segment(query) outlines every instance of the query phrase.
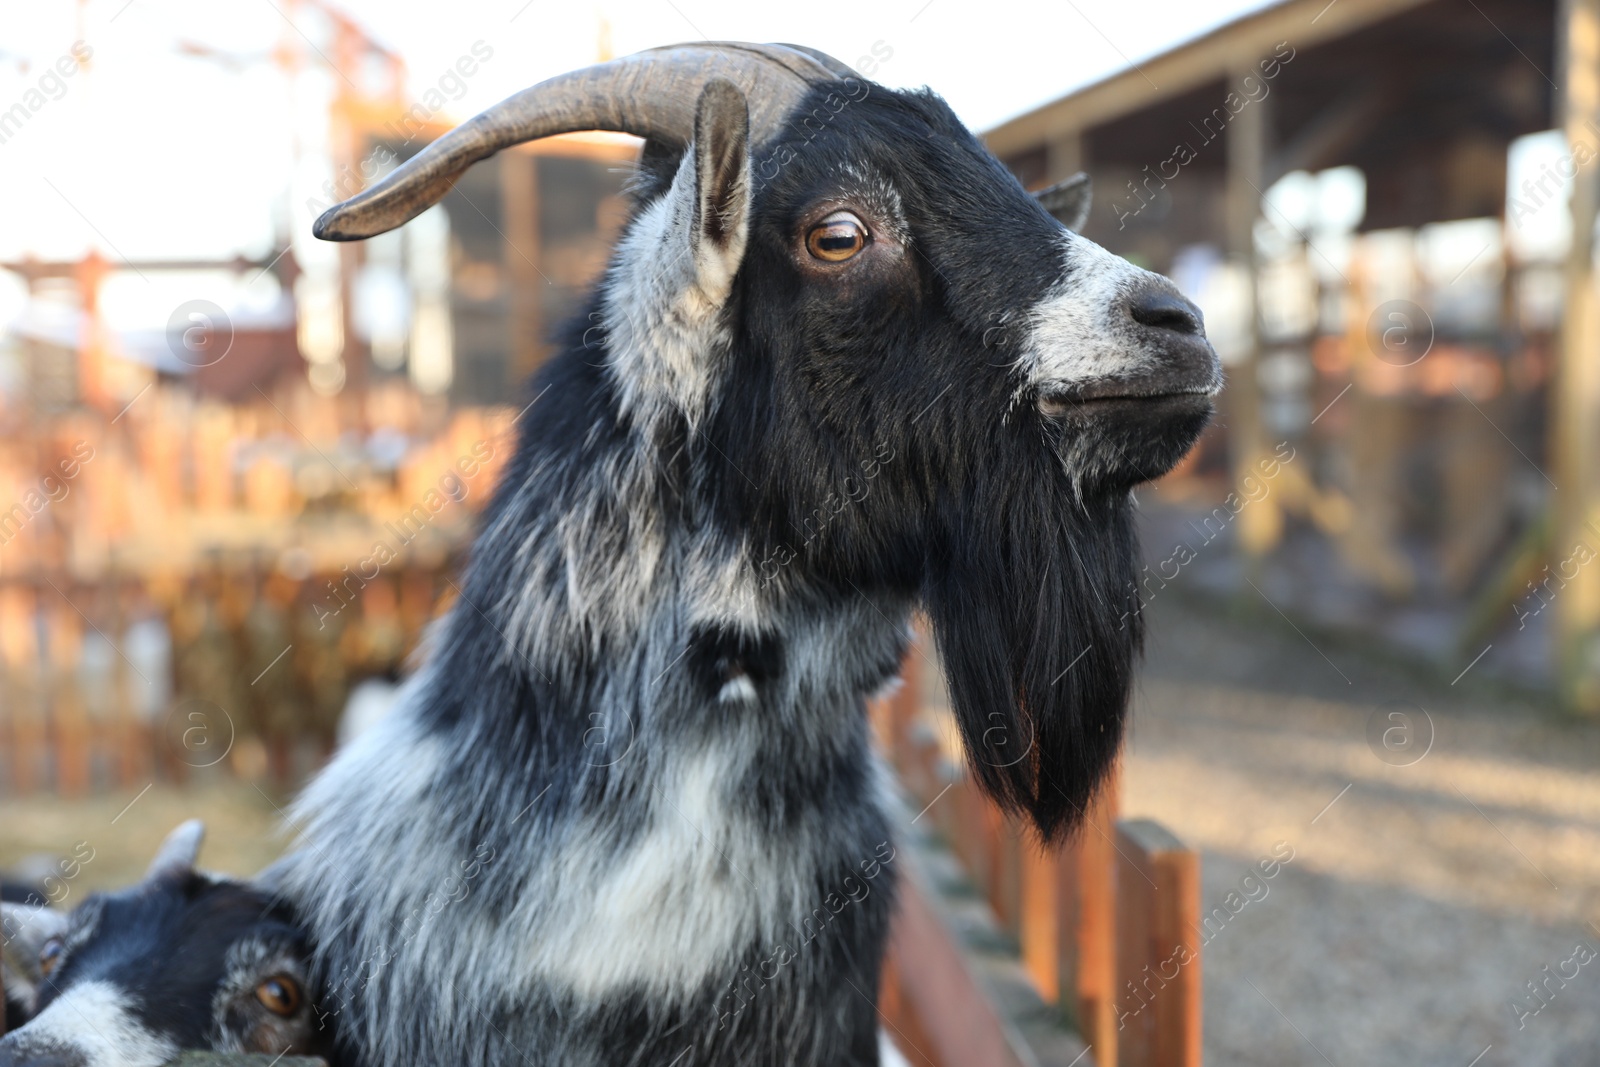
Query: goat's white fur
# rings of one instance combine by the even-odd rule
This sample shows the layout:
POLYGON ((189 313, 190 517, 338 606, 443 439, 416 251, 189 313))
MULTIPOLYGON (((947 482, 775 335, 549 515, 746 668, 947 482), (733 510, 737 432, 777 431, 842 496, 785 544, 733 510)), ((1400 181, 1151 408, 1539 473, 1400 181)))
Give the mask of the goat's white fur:
POLYGON ((25 1059, 30 1050, 56 1052, 67 1048, 77 1053, 85 1067, 159 1067, 173 1059, 179 1050, 170 1042, 156 1038, 132 1016, 123 991, 109 982, 91 981, 73 986, 56 999, 19 1034, 20 1044, 17 1051, 25 1059))
POLYGON ((1020 359, 1021 392, 1052 385, 1065 386, 1104 379, 1134 378, 1153 367, 1156 359, 1134 334, 1135 326, 1125 310, 1132 295, 1158 278, 1075 233, 1062 231, 1065 270, 1061 281, 1028 313, 1027 340, 1020 359))

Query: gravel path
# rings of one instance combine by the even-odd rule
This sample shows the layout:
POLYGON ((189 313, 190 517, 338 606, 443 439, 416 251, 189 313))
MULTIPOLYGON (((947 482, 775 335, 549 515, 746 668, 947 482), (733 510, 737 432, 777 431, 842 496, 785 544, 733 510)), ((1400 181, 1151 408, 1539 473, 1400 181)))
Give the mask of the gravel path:
POLYGON ((1220 605, 1187 601, 1168 591, 1149 604, 1151 638, 1139 688, 1123 791, 1124 815, 1156 817, 1203 854, 1203 912, 1219 906, 1256 862, 1284 841, 1295 856, 1273 879, 1245 885, 1253 898, 1217 929, 1204 950, 1206 1055, 1213 1067, 1304 1064, 1468 1067, 1600 1065, 1600 955, 1600 868, 1600 725, 1565 722, 1533 700, 1474 686, 1471 674, 1453 687, 1319 634, 1303 635, 1262 604, 1262 617, 1239 620, 1220 605), (1524 984, 1537 980, 1547 989, 1541 1009, 1524 984))

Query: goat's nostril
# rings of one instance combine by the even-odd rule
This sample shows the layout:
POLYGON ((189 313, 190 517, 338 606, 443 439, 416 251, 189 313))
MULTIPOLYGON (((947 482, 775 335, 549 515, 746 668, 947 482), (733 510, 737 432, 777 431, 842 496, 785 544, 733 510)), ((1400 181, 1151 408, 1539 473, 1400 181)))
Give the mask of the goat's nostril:
POLYGON ((1129 310, 1131 317, 1145 327, 1170 330, 1182 334, 1194 336, 1203 336, 1203 319, 1200 311, 1193 303, 1175 292, 1151 286, 1135 293, 1130 301, 1129 310))

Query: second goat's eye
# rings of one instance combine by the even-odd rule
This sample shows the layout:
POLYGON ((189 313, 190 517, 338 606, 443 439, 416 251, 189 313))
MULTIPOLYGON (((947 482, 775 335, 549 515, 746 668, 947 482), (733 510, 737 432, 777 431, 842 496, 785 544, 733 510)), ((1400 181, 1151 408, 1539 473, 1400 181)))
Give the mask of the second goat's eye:
POLYGON ((811 228, 806 237, 807 248, 812 257, 828 262, 842 262, 855 256, 866 246, 869 237, 867 229, 860 219, 851 212, 842 210, 833 213, 811 228))
POLYGON ((283 975, 270 977, 256 988, 256 997, 261 1004, 274 1014, 285 1017, 293 1015, 300 1007, 302 1000, 302 994, 298 983, 293 979, 283 975))
POLYGON ((59 965, 65 952, 64 942, 59 938, 51 938, 42 945, 39 957, 39 965, 40 973, 47 977, 51 975, 59 965))

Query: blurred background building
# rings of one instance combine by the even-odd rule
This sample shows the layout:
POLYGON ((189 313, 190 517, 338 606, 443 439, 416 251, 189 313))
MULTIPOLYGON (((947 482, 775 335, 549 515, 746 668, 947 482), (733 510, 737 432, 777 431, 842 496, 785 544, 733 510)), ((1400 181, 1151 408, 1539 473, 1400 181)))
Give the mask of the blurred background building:
POLYGON ((1600 160, 1594 15, 1581 4, 1518 1, 1306 0, 1275 5, 990 130, 987 142, 1032 189, 1087 169, 1097 192, 1086 236, 1173 279, 1203 307, 1230 378, 1221 413, 1205 444, 1157 498, 1174 505, 1153 523, 1151 547, 1170 560, 1176 545, 1194 551, 1194 581, 1219 591, 1265 598, 1289 614, 1370 635, 1453 673, 1483 654, 1477 670, 1555 689, 1571 709, 1600 713, 1600 570, 1586 565, 1600 554, 1597 407, 1600 338, 1594 312, 1595 170, 1600 160), (1220 484, 1232 484, 1248 506, 1210 517, 1220 484), (1258 466, 1272 455, 1296 457, 1271 479, 1258 466))
MULTIPOLYGON (((25 793, 47 786, 69 793, 213 766, 290 782, 327 754, 350 689, 363 678, 393 678, 453 589, 449 577, 512 441, 508 434, 527 377, 547 355, 549 333, 601 270, 625 211, 620 193, 637 143, 606 133, 555 138, 505 153, 472 170, 438 206, 399 233, 342 247, 309 240, 313 217, 400 163, 450 126, 439 87, 410 98, 403 63, 332 5, 307 0, 287 5, 280 40, 259 52, 230 52, 181 36, 168 42, 174 56, 238 79, 260 74, 277 82, 286 106, 319 105, 318 121, 294 132, 277 194, 239 209, 271 220, 272 251, 222 257, 124 258, 104 235, 79 258, 50 259, 28 253, 0 262, 13 310, 0 335, 0 746, 0 790, 25 793), (117 320, 133 304, 146 322, 129 329, 117 320)), ((47 65, 18 59, 26 89, 5 119, 19 141, 60 86, 86 91, 97 76, 92 46, 80 41, 47 65)), ((473 76, 494 50, 478 40, 439 79, 446 89, 473 76)))

